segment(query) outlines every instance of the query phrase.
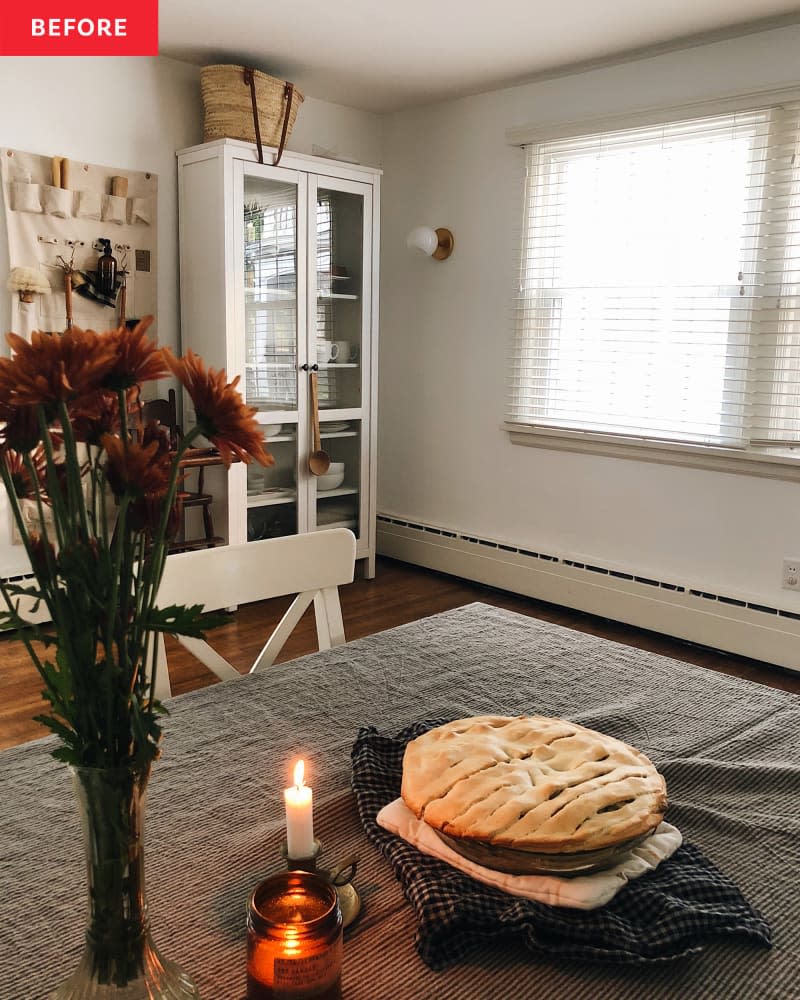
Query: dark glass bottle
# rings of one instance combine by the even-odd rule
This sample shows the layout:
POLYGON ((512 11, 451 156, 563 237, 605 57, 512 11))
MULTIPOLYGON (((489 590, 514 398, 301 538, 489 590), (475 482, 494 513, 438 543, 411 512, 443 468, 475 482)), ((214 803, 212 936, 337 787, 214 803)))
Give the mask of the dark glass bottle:
POLYGON ((112 255, 111 248, 111 240, 107 239, 101 239, 100 242, 104 248, 103 253, 98 260, 97 265, 97 285, 100 292, 106 295, 113 295, 115 291, 117 271, 117 259, 112 255))

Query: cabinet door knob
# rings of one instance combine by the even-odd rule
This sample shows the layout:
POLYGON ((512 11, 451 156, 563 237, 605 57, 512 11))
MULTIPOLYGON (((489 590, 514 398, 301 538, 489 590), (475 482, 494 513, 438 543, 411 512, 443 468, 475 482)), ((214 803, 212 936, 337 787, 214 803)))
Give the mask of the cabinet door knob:
POLYGON ((302 364, 304 365, 299 366, 301 370, 307 372, 310 370, 310 366, 306 363, 302 364))

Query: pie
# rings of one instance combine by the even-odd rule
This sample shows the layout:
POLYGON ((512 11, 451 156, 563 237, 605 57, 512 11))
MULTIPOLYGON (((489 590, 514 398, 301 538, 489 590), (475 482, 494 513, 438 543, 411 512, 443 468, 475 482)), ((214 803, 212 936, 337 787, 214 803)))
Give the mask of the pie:
POLYGON ((409 743, 405 751, 401 794, 406 805, 429 826, 451 837, 484 842, 494 846, 543 853, 571 853, 603 849, 648 834, 660 824, 667 804, 666 782, 644 754, 620 740, 561 719, 538 716, 503 717, 481 716, 451 722, 428 732, 409 743))

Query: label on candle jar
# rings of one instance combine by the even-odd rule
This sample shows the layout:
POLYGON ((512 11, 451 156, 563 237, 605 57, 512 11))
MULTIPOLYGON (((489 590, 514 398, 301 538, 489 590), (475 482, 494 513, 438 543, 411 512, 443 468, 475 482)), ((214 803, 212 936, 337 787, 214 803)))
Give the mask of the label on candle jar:
POLYGON ((300 958, 290 958, 276 957, 274 961, 273 997, 277 1000, 309 1000, 315 998, 340 996, 337 988, 342 959, 342 942, 340 937, 331 947, 318 954, 300 958))

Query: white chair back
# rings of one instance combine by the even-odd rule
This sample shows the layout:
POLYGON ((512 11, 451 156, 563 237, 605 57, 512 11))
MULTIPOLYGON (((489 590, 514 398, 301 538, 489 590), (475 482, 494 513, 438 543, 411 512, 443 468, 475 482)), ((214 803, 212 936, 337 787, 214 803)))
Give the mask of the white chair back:
MULTIPOLYGON (((289 636, 312 601, 314 605, 319 649, 327 649, 346 642, 337 586, 353 582, 356 545, 354 533, 342 527, 310 533, 176 554, 168 557, 158 594, 157 606, 202 604, 206 612, 296 593, 296 598, 268 639, 250 668, 250 672, 273 663, 289 636)), ((242 674, 203 640, 177 636, 178 641, 223 680, 238 678, 242 674)), ((163 637, 158 636, 157 696, 163 699, 171 694, 163 637)))

